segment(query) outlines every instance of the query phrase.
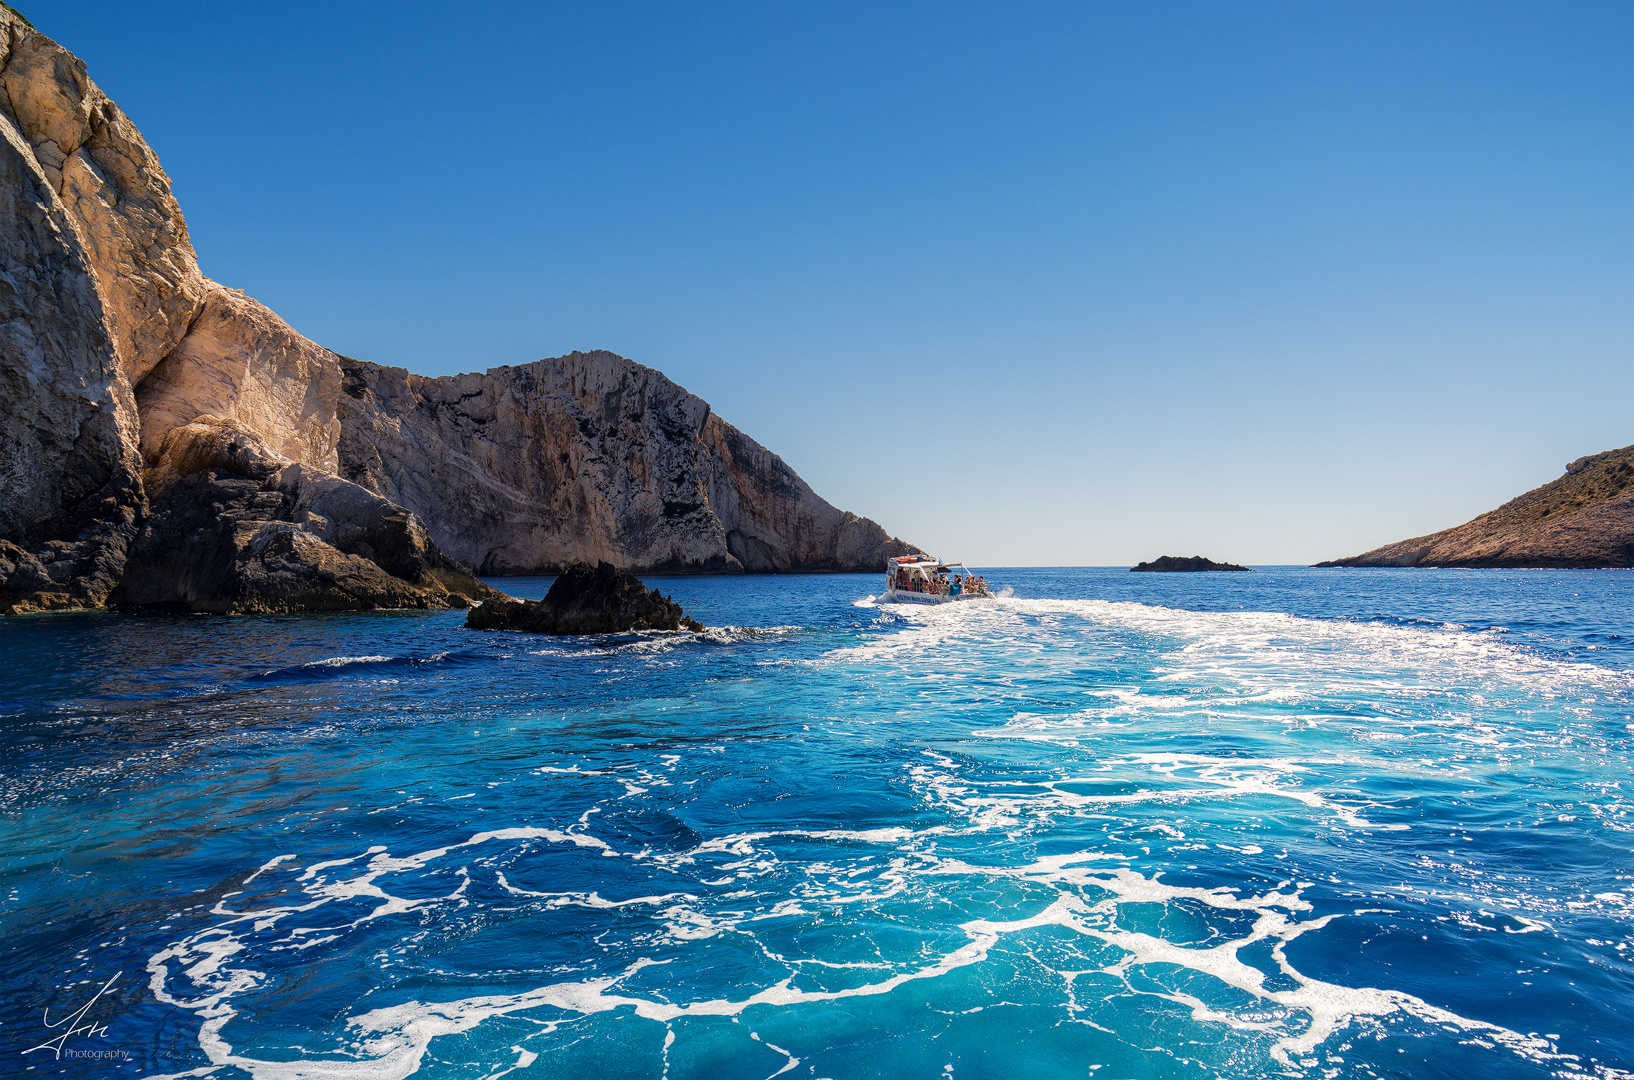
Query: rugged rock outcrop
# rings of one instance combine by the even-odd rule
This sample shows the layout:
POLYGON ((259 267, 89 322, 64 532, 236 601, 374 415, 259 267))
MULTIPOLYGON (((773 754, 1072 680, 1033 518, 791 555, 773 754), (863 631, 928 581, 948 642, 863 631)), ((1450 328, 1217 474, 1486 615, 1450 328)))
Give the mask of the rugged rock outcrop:
POLYGON ((456 377, 424 378, 402 370, 345 358, 339 470, 343 476, 421 515, 441 548, 485 574, 551 573, 571 563, 603 561, 639 572, 878 571, 887 557, 915 550, 869 520, 838 510, 815 494, 781 459, 715 415, 707 404, 652 369, 600 350, 456 377))
POLYGON ((291 462, 227 422, 197 422, 170 431, 148 477, 153 494, 148 519, 130 549, 124 579, 109 602, 216 612, 281 612, 406 607, 459 607, 504 596, 441 553, 429 540, 423 523, 408 511, 318 468, 291 462))
POLYGON ((1202 556, 1186 557, 1163 556, 1151 562, 1141 562, 1130 570, 1134 572, 1248 572, 1249 568, 1235 564, 1214 562, 1202 556))
POLYGON ((1634 567, 1634 445, 1578 459, 1566 467, 1566 474, 1462 525, 1429 535, 1394 543, 1354 557, 1318 563, 1322 567, 1406 567, 1609 568, 1634 567))
POLYGON ((489 600, 469 611, 466 627, 482 630, 508 630, 557 635, 572 635, 623 632, 633 630, 681 630, 701 632, 706 628, 686 615, 681 607, 655 589, 647 589, 638 577, 602 561, 594 567, 582 563, 569 566, 555 581, 542 601, 513 600, 508 598, 489 600))
POLYGON ((784 463, 657 372, 608 353, 580 354, 455 378, 431 379, 338 356, 299 335, 265 306, 202 275, 166 175, 134 126, 90 80, 80 62, 0 4, 0 395, 0 613, 123 602, 237 611, 464 603, 491 594, 454 560, 494 574, 554 571, 572 562, 606 560, 620 567, 692 571, 877 570, 888 554, 913 550, 870 521, 839 511, 815 495, 784 463))

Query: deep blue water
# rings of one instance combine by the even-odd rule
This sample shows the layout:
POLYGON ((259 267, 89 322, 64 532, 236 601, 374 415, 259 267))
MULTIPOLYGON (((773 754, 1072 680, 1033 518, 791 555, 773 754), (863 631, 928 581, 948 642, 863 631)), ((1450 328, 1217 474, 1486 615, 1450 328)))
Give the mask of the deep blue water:
MULTIPOLYGON (((876 576, 651 579, 713 628, 709 633, 558 639, 465 631, 460 612, 261 617, 89 614, 1 619, 0 1075, 774 1077, 1628 1076, 1634 1068, 1634 572, 1267 570, 1251 574, 1174 575, 1031 569, 988 572, 1013 597, 930 609, 872 604, 876 576)), ((501 588, 540 596, 548 581, 506 579, 501 588)))

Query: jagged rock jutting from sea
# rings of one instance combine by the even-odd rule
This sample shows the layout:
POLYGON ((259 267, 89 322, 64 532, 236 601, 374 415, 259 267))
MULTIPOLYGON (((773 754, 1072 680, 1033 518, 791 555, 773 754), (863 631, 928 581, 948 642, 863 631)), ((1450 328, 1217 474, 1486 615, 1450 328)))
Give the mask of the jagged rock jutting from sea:
POLYGON ((1458 527, 1380 547, 1358 556, 1319 563, 1321 567, 1602 568, 1634 568, 1634 445, 1577 459, 1566 467, 1566 474, 1458 527))
POLYGON ((288 611, 401 606, 462 606, 498 594, 471 575, 552 572, 570 563, 603 561, 639 571, 878 570, 887 556, 917 550, 819 498, 787 465, 658 372, 604 351, 436 380, 340 356, 302 337, 265 306, 202 275, 166 173, 129 119, 89 80, 83 63, 6 8, 0 11, 0 391, 8 405, 0 427, 0 613, 95 607, 111 602, 219 611, 288 611))

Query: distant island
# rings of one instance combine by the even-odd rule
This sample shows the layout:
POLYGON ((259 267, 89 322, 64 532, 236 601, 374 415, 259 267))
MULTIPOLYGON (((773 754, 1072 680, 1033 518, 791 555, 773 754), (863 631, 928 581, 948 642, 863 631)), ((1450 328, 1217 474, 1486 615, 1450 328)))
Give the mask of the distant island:
POLYGON ((1580 458, 1568 465, 1564 475, 1462 525, 1439 532, 1390 544, 1357 556, 1318 563, 1317 567, 1634 568, 1634 445, 1580 458))
POLYGON ((1151 562, 1142 562, 1131 568, 1131 572, 1250 572, 1248 567, 1227 563, 1217 563, 1201 556, 1185 557, 1162 556, 1151 562))

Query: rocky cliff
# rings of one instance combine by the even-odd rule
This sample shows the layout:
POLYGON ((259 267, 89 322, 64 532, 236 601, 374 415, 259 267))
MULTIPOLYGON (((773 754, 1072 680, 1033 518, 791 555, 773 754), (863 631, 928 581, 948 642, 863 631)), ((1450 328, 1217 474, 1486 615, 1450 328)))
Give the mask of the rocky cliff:
POLYGON ((7 407, 0 421, 0 613, 95 606, 112 601, 226 611, 463 604, 494 594, 459 565, 460 560, 492 573, 533 571, 602 558, 622 567, 704 570, 877 569, 887 553, 907 549, 874 524, 829 507, 777 459, 656 372, 602 352, 450 379, 429 379, 342 358, 301 336, 261 304, 202 275, 167 177, 130 120, 91 82, 79 60, 0 6, 0 390, 7 407))
POLYGON ((441 549, 486 574, 547 573, 574 563, 605 562, 638 572, 879 571, 887 557, 913 550, 872 522, 837 509, 816 495, 782 460, 714 414, 708 405, 654 370, 607 352, 593 351, 470 375, 430 379, 370 363, 344 359, 339 470, 344 477, 421 515, 441 549))
POLYGON ((1396 566, 1551 568, 1634 568, 1634 445, 1578 459, 1566 467, 1566 474, 1458 527, 1384 546, 1357 556, 1316 564, 1323 567, 1396 566))

